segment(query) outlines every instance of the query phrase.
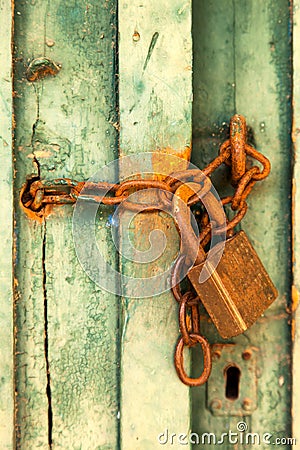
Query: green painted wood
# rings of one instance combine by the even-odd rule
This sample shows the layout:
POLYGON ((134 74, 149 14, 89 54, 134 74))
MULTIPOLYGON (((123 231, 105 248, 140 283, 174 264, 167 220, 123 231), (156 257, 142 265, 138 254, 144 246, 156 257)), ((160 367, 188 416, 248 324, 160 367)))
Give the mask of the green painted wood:
POLYGON ((34 6, 18 2, 15 7, 14 48, 14 109, 15 125, 14 138, 15 180, 14 184, 15 204, 15 306, 15 378, 16 400, 16 448, 35 448, 48 449, 48 402, 46 390, 47 382, 45 351, 45 341, 43 271, 43 243, 44 227, 39 223, 29 220, 20 208, 19 203, 20 190, 28 174, 37 173, 37 168, 33 161, 33 147, 34 127, 37 117, 37 99, 40 91, 28 83, 25 77, 26 65, 35 55, 39 56, 43 55, 44 40, 42 11, 34 6), (36 16, 36 26, 32 26, 31 18, 36 16))
POLYGON ((299 304, 300 282, 299 247, 300 225, 298 207, 300 200, 300 194, 299 183, 300 177, 299 154, 300 109, 300 86, 298 81, 300 76, 300 1, 295 1, 293 7, 293 77, 294 81, 293 86, 293 132, 294 154, 293 192, 293 263, 293 285, 292 289, 293 323, 292 331, 293 347, 293 399, 292 403, 293 435, 299 444, 300 440, 300 403, 298 386, 300 382, 300 368, 299 364, 300 346, 300 319, 299 304))
MULTIPOLYGON (((122 156, 150 151, 165 151, 180 155, 188 155, 191 142, 191 14, 189 1, 154 1, 148 2, 120 0, 119 5, 119 68, 120 122, 120 152, 122 156)), ((173 354, 178 335, 178 327, 176 315, 177 307, 170 292, 151 298, 137 299, 131 298, 125 285, 122 312, 121 381, 121 448, 130 450, 162 448, 157 438, 166 428, 174 427, 178 430, 187 431, 190 425, 189 391, 177 378, 173 364, 173 354)), ((129 231, 124 224, 128 215, 122 212, 121 249, 126 250, 130 239, 134 247, 143 252, 149 248, 148 239, 150 231, 156 228, 162 230, 171 246, 162 256, 152 263, 142 265, 130 261, 123 256, 121 260, 121 269, 124 274, 134 277, 148 277, 161 272, 165 268, 170 267, 175 255, 178 238, 173 222, 162 213, 152 214, 140 214, 131 225, 129 231)), ((154 157, 152 171, 157 167, 154 157)), ((135 258, 134 248, 129 256, 135 258)), ((143 167, 142 163, 135 168, 143 167)))
MULTIPOLYGON (((214 418, 206 408, 206 387, 191 390, 192 410, 189 403, 189 390, 178 382, 172 363, 174 347, 178 333, 174 300, 168 293, 151 299, 139 300, 123 297, 120 317, 122 341, 118 351, 118 332, 119 308, 115 296, 105 293, 88 279, 77 261, 71 234, 73 209, 66 207, 58 209, 42 224, 28 220, 19 208, 19 190, 27 174, 38 170, 33 158, 37 160, 43 178, 64 176, 86 180, 100 165, 116 157, 116 105, 114 95, 114 74, 116 21, 114 2, 66 3, 58 0, 48 3, 37 0, 32 2, 17 1, 15 14, 15 92, 16 243, 15 260, 16 400, 17 448, 65 448, 101 448, 148 449, 161 448, 157 441, 158 434, 168 429, 170 433, 188 432, 190 426, 196 433, 235 431, 239 418, 214 418), (26 81, 24 74, 29 60, 43 54, 62 64, 62 69, 58 75, 33 84, 26 81), (121 442, 118 437, 119 395, 121 395, 121 442), (121 354, 120 387, 118 383, 119 350, 121 354)), ((288 271, 281 269, 289 266, 289 204, 286 200, 289 191, 290 141, 290 82, 288 20, 288 2, 225 2, 195 0, 194 5, 194 161, 201 166, 215 155, 230 116, 236 110, 246 115, 253 130, 256 147, 271 157, 273 169, 270 179, 254 190, 247 219, 242 223, 280 291, 280 298, 260 322, 234 342, 260 347, 259 409, 246 421, 253 432, 290 436, 290 399, 289 316, 290 280, 288 271)), ((188 2, 124 2, 119 3, 120 51, 120 141, 121 155, 168 148, 185 155, 190 144, 191 107, 191 67, 190 6, 188 2)), ((121 242, 124 248, 130 239, 141 250, 148 249, 144 231, 159 226, 173 243, 162 259, 149 267, 138 268, 123 258, 120 266, 125 274, 146 275, 172 262, 178 241, 172 221, 161 214, 136 218, 128 237, 122 229, 121 242)), ((98 223, 100 248, 117 269, 117 262, 107 223, 110 211, 105 210, 98 223)), ((2 332, 9 349, 11 320, 9 303, 1 313, 8 328, 2 332)), ((221 342, 204 316, 202 329, 212 342, 221 342)), ((11 447, 11 422, 7 414, 3 434, 11 447)), ((222 192, 227 173, 223 170, 217 181, 222 192)), ((11 397, 1 394, 11 412, 11 397)), ((294 294, 298 289, 298 273, 296 269, 294 294)), ((5 387, 11 388, 11 377, 7 375, 5 387)), ((294 413, 297 419, 297 396, 294 397, 294 413)), ((299 375, 294 363, 294 384, 299 375)), ((8 358, 5 367, 8 375, 11 368, 8 358)), ((9 225, 1 232, 10 235, 9 225)), ((3 171, 4 184, 7 190, 7 177, 3 171)), ((5 132, 9 134, 9 123, 5 124, 5 132)), ((212 448, 201 445, 195 448, 212 448)))
POLYGON ((145 2, 135 2, 129 3, 122 0, 119 7, 120 49, 119 57, 120 71, 120 107, 121 129, 121 149, 122 155, 151 151, 170 147, 178 153, 182 152, 191 145, 190 127, 191 117, 191 79, 192 63, 190 30, 191 26, 191 18, 190 3, 177 0, 172 3, 166 0, 162 2, 154 1, 149 5, 145 2))
MULTIPOLYGON (((76 258, 72 234, 72 216, 70 210, 64 224, 60 214, 47 220, 47 234, 45 267, 47 276, 49 363, 50 367, 53 420, 52 436, 54 448, 116 448, 118 439, 118 401, 117 370, 118 306, 116 297, 98 288, 86 275, 76 258), (66 264, 64 258, 71 263, 66 264)), ((52 4, 47 11, 49 15, 46 23, 47 37, 56 42, 47 54, 63 64, 61 73, 49 88, 49 96, 41 98, 41 112, 45 121, 45 128, 41 129, 42 136, 50 137, 54 150, 48 160, 46 170, 53 166, 52 176, 69 176, 78 179, 87 179, 104 164, 114 159, 116 139, 115 118, 115 69, 114 65, 116 29, 115 2, 111 1, 75 2, 52 4), (55 153, 55 143, 60 147, 60 157, 55 153), (51 135, 55 129, 55 136, 51 135)), ((114 266, 114 248, 107 223, 111 210, 106 210, 98 219, 97 227, 102 230, 98 244, 107 259, 112 252, 111 261, 114 266)))
MULTIPOLYGON (((20 448, 46 448, 103 449, 117 448, 118 434, 117 344, 118 308, 116 297, 101 290, 87 276, 77 260, 72 235, 72 207, 57 208, 42 225, 29 221, 21 211, 17 213, 18 244, 17 273, 19 283, 17 309, 18 337, 17 345, 18 421, 19 426, 18 441, 20 448)), ((103 164, 114 159, 116 138, 115 119, 115 44, 116 26, 115 5, 114 1, 70 2, 23 2, 16 3, 15 43, 17 52, 15 82, 17 94, 15 106, 16 120, 16 149, 17 187, 19 188, 27 173, 32 172, 32 158, 37 159, 41 177, 50 179, 65 176, 81 180, 89 178, 103 164), (29 59, 46 56, 63 65, 60 74, 30 84, 23 77, 29 59)), ((109 254, 114 265, 114 252, 107 223, 110 210, 106 209, 96 225, 101 228, 99 244, 105 256, 109 254)))
POLYGON ((12 180, 13 173, 12 162, 12 79, 11 66, 12 60, 11 45, 12 12, 9 2, 0 0, 0 24, 1 36, 0 57, 2 62, 0 69, 0 114, 1 118, 0 127, 0 150, 1 168, 0 185, 2 204, 0 212, 0 221, 1 225, 0 234, 1 243, 0 254, 0 291, 1 295, 0 328, 0 371, 1 375, 0 388, 0 440, 2 449, 13 449, 14 403, 13 370, 13 291, 12 267, 13 233, 12 229, 13 221, 13 203, 12 180))
MULTIPOLYGON (((220 2, 195 0, 194 5, 194 37, 195 41, 194 78, 194 141, 193 158, 202 165, 215 156, 219 143, 225 138, 224 123, 228 123, 231 113, 238 112, 245 115, 252 132, 255 146, 270 158, 272 165, 272 174, 267 180, 256 187, 250 197, 248 214, 242 223, 279 291, 279 298, 261 320, 242 336, 230 341, 243 345, 251 345, 260 348, 258 390, 258 408, 250 418, 244 418, 249 431, 260 433, 269 432, 275 436, 291 437, 290 420, 291 413, 290 398, 291 383, 290 372, 290 250, 290 180, 291 146, 290 138, 291 124, 291 100, 290 96, 291 82, 289 20, 289 2, 284 0, 279 2, 231 1, 220 2)), ((197 390, 193 389, 193 431, 198 433, 211 432, 218 435, 231 429, 234 433, 240 417, 215 418, 207 408, 205 387, 197 390)), ((202 329, 211 342, 222 342, 212 325, 208 323, 204 312, 202 329)), ((215 178, 217 188, 223 193, 226 171, 215 178)), ((224 444, 223 448, 247 448, 242 444, 234 446, 224 444)), ((211 448, 208 444, 194 448, 211 448)))

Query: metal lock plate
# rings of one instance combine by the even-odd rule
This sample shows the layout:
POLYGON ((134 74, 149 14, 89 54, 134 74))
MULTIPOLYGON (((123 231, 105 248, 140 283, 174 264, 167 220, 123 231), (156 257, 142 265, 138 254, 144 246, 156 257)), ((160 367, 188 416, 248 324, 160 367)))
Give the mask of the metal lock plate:
MULTIPOLYGON (((277 298, 277 291, 258 256, 244 232, 240 231, 226 242, 225 249, 217 268, 204 283, 199 283, 199 278, 202 270, 209 270, 209 266, 204 263, 192 268, 188 273, 188 276, 216 327, 223 338, 230 338, 246 331, 263 313, 272 303, 277 298)), ((218 250, 218 246, 214 250, 217 254, 218 250)))
POLYGON ((253 347, 243 347, 237 344, 216 344, 211 347, 213 361, 211 374, 207 386, 207 407, 214 416, 244 416, 251 415, 257 407, 257 369, 256 362, 258 349, 253 347))

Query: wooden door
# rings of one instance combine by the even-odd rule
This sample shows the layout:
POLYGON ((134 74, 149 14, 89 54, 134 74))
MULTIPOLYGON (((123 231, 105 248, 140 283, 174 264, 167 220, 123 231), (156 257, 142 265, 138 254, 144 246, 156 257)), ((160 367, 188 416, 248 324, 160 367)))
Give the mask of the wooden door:
MULTIPOLYGON (((246 116, 249 128, 249 137, 256 148, 270 158, 272 169, 270 177, 255 189, 249 199, 249 208, 241 227, 246 231, 279 291, 279 297, 273 305, 249 331, 230 341, 236 344, 235 350, 214 360, 214 364, 218 371, 213 377, 213 385, 208 384, 207 389, 195 389, 192 395, 192 429, 201 435, 205 432, 215 433, 220 439, 222 432, 239 432, 237 423, 244 422, 246 430, 243 434, 256 432, 261 438, 265 432, 272 434, 271 442, 284 438, 276 447, 285 448, 293 443, 284 439, 292 436, 291 399, 292 380, 291 375, 291 352, 294 301, 291 297, 292 276, 291 239, 292 174, 291 169, 293 156, 292 135, 292 55, 291 24, 293 20, 292 12, 288 1, 271 2, 247 1, 220 2, 195 0, 193 4, 194 69, 193 140, 193 159, 201 167, 215 154, 222 139, 227 118, 237 111, 246 116), (230 402, 237 405, 234 416, 227 406, 223 371, 228 363, 228 359, 242 368, 239 398, 230 402), (250 347, 254 348, 252 355, 253 367, 243 365, 242 353, 250 347), (248 391, 243 383, 243 375, 246 384, 256 383, 258 393, 248 391), (250 413, 241 406, 246 399, 255 409, 250 413), (213 410, 216 398, 222 402, 221 410, 213 410), (248 370, 254 370, 255 364, 257 372, 254 381, 248 370)), ((213 344, 223 342, 209 323, 205 328, 205 333, 213 344)), ((216 184, 221 192, 227 183, 226 172, 220 174, 216 184)), ((235 447, 232 443, 228 448, 247 448, 246 441, 242 444, 239 439, 235 447)), ((263 448, 267 448, 267 443, 260 442, 263 448)), ((197 448, 210 448, 207 444, 197 448)))
MULTIPOLYGON (((118 0, 65 1, 17 0, 12 6, 7 0, 0 0, 1 58, 1 180, 2 204, 1 213, 1 344, 0 431, 1 448, 36 449, 108 449, 211 448, 208 440, 237 429, 238 423, 243 421, 249 433, 271 433, 273 438, 300 438, 297 427, 298 333, 297 301, 298 293, 297 245, 298 221, 296 211, 292 225, 292 202, 297 210, 298 192, 292 189, 293 162, 296 187, 298 177, 297 152, 298 96, 298 39, 294 39, 294 83, 292 79, 292 24, 298 35, 299 5, 295 1, 294 12, 288 1, 210 1, 156 0, 150 2, 118 0), (271 159, 272 175, 252 192, 247 217, 241 222, 280 292, 278 300, 257 323, 243 335, 230 341, 230 360, 238 365, 245 350, 251 348, 253 359, 242 368, 257 389, 249 394, 254 409, 243 413, 240 404, 245 398, 230 399, 240 412, 234 414, 224 406, 226 399, 223 360, 214 359, 214 376, 208 385, 190 389, 180 383, 173 367, 173 352, 178 335, 177 306, 171 294, 166 292, 152 298, 139 298, 126 288, 120 296, 103 289, 88 276, 78 260, 72 232, 73 206, 54 207, 44 220, 32 220, 20 206, 20 191, 28 175, 35 174, 47 180, 63 177, 84 181, 116 159, 116 179, 122 175, 123 167, 118 158, 152 152, 176 155, 187 161, 193 142, 192 162, 201 168, 217 154, 219 144, 227 137, 229 117, 236 112, 245 115, 250 129, 250 142, 271 159), (295 106, 293 143, 292 138, 292 93, 295 106), (222 403, 221 411, 214 410, 212 402, 217 399, 222 403)), ((180 243, 173 221, 163 213, 140 214, 131 225, 129 235, 119 218, 120 257, 112 236, 114 207, 103 207, 97 218, 97 244, 114 271, 138 278, 160 272, 171 263, 180 243), (138 266, 130 261, 129 241, 141 251, 148 250, 147 233, 156 228, 161 229, 172 244, 164 256, 153 264, 138 266)), ((223 343, 203 309, 201 317, 203 332, 213 345, 223 343)), ((193 373, 198 373, 199 354, 195 352, 185 358, 193 373)), ((214 181, 221 194, 225 190, 227 172, 221 170, 214 181)), ((244 442, 231 443, 226 438, 223 448, 252 448, 244 442)), ((275 448, 291 448, 293 442, 281 440, 275 448)), ((154 158, 152 168, 154 173, 158 163, 154 158)))

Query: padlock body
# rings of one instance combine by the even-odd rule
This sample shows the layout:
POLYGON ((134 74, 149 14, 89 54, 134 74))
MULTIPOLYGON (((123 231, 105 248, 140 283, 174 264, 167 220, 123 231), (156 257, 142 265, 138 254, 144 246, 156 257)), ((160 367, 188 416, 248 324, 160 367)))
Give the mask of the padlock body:
MULTIPOLYGON (((215 270, 207 261, 191 269, 188 273, 188 277, 220 334, 224 338, 230 338, 246 331, 263 313, 273 302, 278 295, 277 291, 256 252, 244 232, 240 231, 231 238, 226 241, 224 251, 215 270), (207 280, 202 283, 198 282, 201 274, 209 276, 207 280)), ((220 251, 216 245, 215 254, 220 251)))

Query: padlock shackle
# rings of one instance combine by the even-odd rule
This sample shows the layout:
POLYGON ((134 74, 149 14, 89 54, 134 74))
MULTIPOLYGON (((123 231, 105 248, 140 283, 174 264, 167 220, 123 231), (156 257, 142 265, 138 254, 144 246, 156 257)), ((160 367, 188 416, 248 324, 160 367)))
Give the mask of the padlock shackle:
POLYGON ((200 264, 205 261, 206 255, 204 250, 201 245, 198 237, 197 237, 191 224, 191 213, 188 204, 190 198, 197 195, 199 199, 205 206, 209 205, 209 212, 217 226, 224 226, 224 220, 225 216, 223 208, 220 203, 211 190, 211 181, 206 177, 203 187, 197 183, 193 182, 185 183, 178 187, 173 198, 172 205, 172 213, 176 223, 177 228, 181 237, 182 252, 195 264, 200 264))
POLYGON ((190 209, 187 204, 189 199, 199 190, 199 186, 196 183, 187 183, 181 185, 176 191, 172 203, 172 213, 179 233, 181 238, 181 253, 184 253, 191 262, 197 261, 199 263, 204 262, 206 256, 204 250, 199 244, 199 240, 195 233, 191 224, 190 209), (197 188, 191 188, 190 184, 197 188))

